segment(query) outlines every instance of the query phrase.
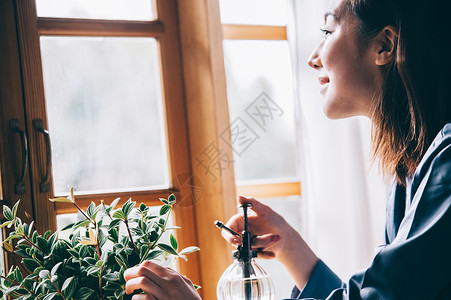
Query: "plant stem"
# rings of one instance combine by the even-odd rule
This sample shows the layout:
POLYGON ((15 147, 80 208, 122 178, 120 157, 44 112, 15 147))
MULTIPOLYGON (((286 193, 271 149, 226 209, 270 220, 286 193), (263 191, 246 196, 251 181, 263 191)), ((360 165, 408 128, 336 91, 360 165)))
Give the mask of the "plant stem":
POLYGON ((76 205, 76 207, 82 214, 85 218, 91 222, 94 226, 96 225, 95 221, 94 221, 88 216, 86 214, 74 201, 73 203, 75 207, 76 205))
POLYGON ((157 238, 151 245, 147 250, 143 256, 140 260, 140 263, 144 262, 142 261, 144 257, 148 257, 147 256, 150 252, 150 251, 154 249, 157 243, 166 230, 166 226, 169 218, 170 213, 172 209, 172 207, 171 205, 171 209, 168 211, 164 226, 164 228, 162 228, 162 230, 160 234, 157 238))
POLYGON ((132 236, 129 228, 128 221, 127 219, 124 219, 124 221, 128 234, 132 247, 138 256, 139 258, 139 252, 137 250, 132 238, 132 236))
MULTIPOLYGON (((44 254, 50 254, 44 251, 30 240, 24 233, 22 236, 30 245, 34 247, 40 251, 44 254)), ((54 264, 55 262, 52 256, 50 256, 51 259, 54 264)))
POLYGON ((8 278, 2 275, 0 275, 0 279, 1 278, 11 283, 16 285, 20 285, 20 283, 14 280, 8 278))
MULTIPOLYGON (((20 287, 21 283, 14 280, 12 280, 4 276, 0 275, 0 279, 1 278, 15 285, 19 285, 20 287)), ((22 287, 26 290, 27 290, 28 293, 34 296, 35 296, 35 293, 34 292, 29 290, 24 286, 22 287)))
POLYGON ((20 269, 21 268, 27 275, 27 276, 31 274, 27 269, 19 260, 16 254, 17 253, 12 252, 11 253, 13 257, 17 263, 20 269))
POLYGON ((103 267, 100 267, 99 280, 99 293, 100 299, 103 299, 102 292, 102 277, 103 267))
POLYGON ((98 224, 95 224, 96 236, 96 248, 99 260, 101 259, 101 251, 99 243, 99 229, 97 225, 98 224))
POLYGON ((155 248, 156 244, 159 240, 166 230, 167 223, 172 209, 172 205, 170 209, 167 213, 167 215, 164 225, 160 234, 151 246, 150 249, 153 250, 155 248))

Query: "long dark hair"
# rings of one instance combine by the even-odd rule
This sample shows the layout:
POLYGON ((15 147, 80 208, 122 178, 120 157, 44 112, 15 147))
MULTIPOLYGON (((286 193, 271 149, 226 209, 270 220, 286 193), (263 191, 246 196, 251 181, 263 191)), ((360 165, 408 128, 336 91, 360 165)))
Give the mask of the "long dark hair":
POLYGON ((443 126, 451 120, 451 99, 449 91, 451 87, 451 48, 448 44, 451 37, 449 30, 450 25, 448 21, 450 12, 448 0, 347 0, 343 8, 358 19, 360 33, 362 37, 362 47, 386 26, 391 25, 398 29, 398 38, 396 49, 396 56, 390 64, 383 67, 383 87, 379 94, 372 110, 374 154, 380 159, 385 172, 389 174, 395 174, 399 183, 405 184, 406 178, 412 176, 433 139, 443 126))

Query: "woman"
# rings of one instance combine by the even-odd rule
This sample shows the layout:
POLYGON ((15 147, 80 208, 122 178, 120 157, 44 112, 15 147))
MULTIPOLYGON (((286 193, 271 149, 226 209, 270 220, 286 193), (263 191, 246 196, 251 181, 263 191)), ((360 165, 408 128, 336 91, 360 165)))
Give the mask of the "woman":
MULTIPOLYGON (((292 297, 298 299, 451 299, 451 122, 451 102, 447 85, 451 78, 450 49, 448 41, 448 17, 450 4, 444 0, 332 0, 325 15, 324 36, 309 59, 309 65, 318 71, 321 93, 325 100, 324 109, 326 116, 335 119, 356 116, 367 116, 372 120, 374 154, 380 160, 387 175, 394 177, 392 191, 387 202, 386 245, 378 252, 369 268, 353 276, 345 284, 316 256, 299 234, 283 218, 268 207, 251 198, 239 197, 239 203, 250 203, 254 213, 249 218, 250 229, 255 236, 253 245, 260 249, 259 258, 277 258, 286 267, 296 284, 292 297)), ((126 273, 128 291, 145 286, 152 280, 152 268, 141 271, 147 274, 137 274, 137 268, 126 273), (147 281, 144 285, 135 284, 136 280, 147 281)), ((179 299, 197 299, 189 285, 179 285, 179 299)), ((226 225, 239 233, 243 228, 242 215, 235 215, 226 225)), ((233 245, 239 242, 224 230, 223 236, 233 245)))

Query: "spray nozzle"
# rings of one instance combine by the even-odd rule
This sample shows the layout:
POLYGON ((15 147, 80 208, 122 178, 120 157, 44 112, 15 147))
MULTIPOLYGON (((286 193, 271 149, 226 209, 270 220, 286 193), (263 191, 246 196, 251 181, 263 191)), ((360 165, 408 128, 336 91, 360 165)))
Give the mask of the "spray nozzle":
POLYGON ((215 225, 220 229, 224 229, 236 236, 241 237, 242 243, 241 245, 237 247, 237 250, 233 252, 233 257, 241 261, 249 261, 257 256, 257 252, 254 250, 252 250, 251 238, 251 234, 249 230, 248 221, 248 217, 247 215, 248 211, 247 209, 252 207, 251 204, 243 204, 239 206, 243 208, 244 224, 244 229, 241 235, 237 233, 223 224, 223 223, 219 221, 215 221, 215 225))

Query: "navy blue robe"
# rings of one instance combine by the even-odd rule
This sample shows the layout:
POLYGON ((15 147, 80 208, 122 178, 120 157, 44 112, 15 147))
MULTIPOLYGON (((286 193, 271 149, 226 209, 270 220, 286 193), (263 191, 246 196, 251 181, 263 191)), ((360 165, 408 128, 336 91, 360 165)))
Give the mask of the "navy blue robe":
POLYGON ((310 279, 302 290, 295 288, 292 295, 292 299, 319 299, 336 300, 348 299, 352 300, 365 299, 406 299, 410 300, 417 299, 451 299, 451 123, 448 123, 439 133, 424 156, 413 177, 408 180, 406 186, 394 184, 387 203, 386 230, 386 245, 382 246, 367 269, 352 276, 348 282, 344 283, 320 260, 314 270, 310 279))

